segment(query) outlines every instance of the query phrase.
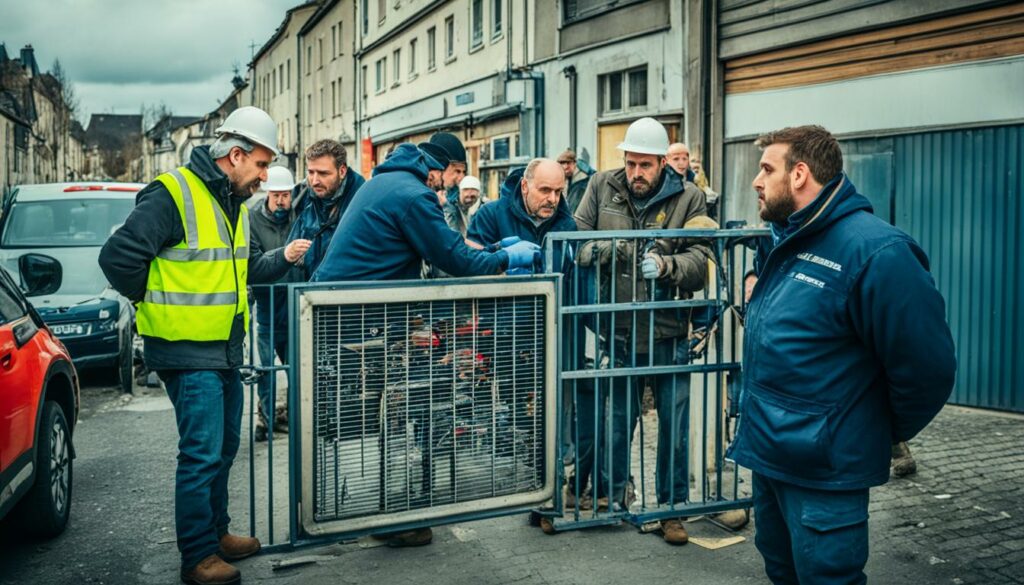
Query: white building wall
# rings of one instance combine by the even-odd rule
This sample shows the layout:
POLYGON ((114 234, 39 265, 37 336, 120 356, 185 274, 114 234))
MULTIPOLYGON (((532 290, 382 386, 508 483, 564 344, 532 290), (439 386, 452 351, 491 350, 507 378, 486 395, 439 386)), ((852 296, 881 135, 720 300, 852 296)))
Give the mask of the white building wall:
POLYGON ((343 0, 335 5, 310 29, 303 34, 302 39, 304 55, 309 55, 307 47, 313 50, 313 72, 307 77, 303 69, 302 86, 305 97, 302 104, 311 103, 313 110, 311 115, 303 110, 302 122, 304 126, 301 138, 300 157, 307 147, 317 140, 328 138, 340 141, 349 149, 350 160, 355 142, 355 100, 356 96, 355 37, 358 31, 358 22, 355 11, 355 0, 343 0))

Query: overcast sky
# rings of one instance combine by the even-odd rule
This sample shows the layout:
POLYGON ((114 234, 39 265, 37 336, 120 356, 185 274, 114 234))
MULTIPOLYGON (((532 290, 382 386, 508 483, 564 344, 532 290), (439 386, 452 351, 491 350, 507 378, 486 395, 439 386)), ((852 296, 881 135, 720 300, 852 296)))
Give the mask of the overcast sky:
POLYGON ((175 115, 201 115, 212 110, 231 92, 232 64, 241 65, 243 78, 252 53, 250 46, 254 41, 259 49, 282 21, 286 10, 303 0, 0 0, 0 42, 5 43, 9 56, 17 56, 26 44, 32 44, 41 70, 48 71, 57 57, 73 83, 81 102, 80 118, 85 125, 91 113, 138 113, 143 104, 165 103, 175 115))

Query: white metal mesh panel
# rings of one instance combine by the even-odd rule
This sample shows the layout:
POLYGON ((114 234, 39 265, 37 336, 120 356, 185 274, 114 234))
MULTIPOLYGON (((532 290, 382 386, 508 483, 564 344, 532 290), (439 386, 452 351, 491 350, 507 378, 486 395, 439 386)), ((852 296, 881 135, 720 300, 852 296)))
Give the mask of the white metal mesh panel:
POLYGON ((554 354, 547 355, 551 296, 532 294, 423 301, 398 301, 314 305, 309 318, 313 347, 310 378, 311 427, 307 433, 311 458, 311 520, 317 524, 359 519, 388 524, 388 515, 409 518, 411 513, 426 512, 543 490, 550 481, 546 455, 550 441, 546 399, 549 367, 554 354))

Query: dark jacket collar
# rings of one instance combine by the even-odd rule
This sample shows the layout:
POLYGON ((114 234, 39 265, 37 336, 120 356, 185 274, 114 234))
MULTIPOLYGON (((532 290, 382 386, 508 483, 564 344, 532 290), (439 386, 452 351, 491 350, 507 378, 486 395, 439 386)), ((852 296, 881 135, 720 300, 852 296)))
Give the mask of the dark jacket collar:
POLYGON ((614 171, 609 178, 609 184, 615 188, 623 197, 627 198, 637 211, 642 214, 644 210, 662 201, 678 195, 684 191, 685 187, 684 181, 676 171, 666 164, 659 178, 656 192, 651 196, 645 199, 637 199, 633 197, 628 187, 624 168, 614 171))
POLYGON ((502 200, 506 200, 516 220, 531 226, 535 226, 539 229, 544 226, 554 224, 563 216, 571 219, 571 214, 565 196, 561 197, 555 212, 551 217, 537 224, 526 210, 520 186, 525 168, 519 168, 514 170, 507 176, 500 189, 500 196, 502 200))
POLYGON ((220 168, 210 154, 210 148, 207 144, 196 148, 192 151, 187 167, 203 182, 233 222, 236 218, 242 200, 235 201, 232 196, 230 182, 227 176, 220 168))
POLYGON ((811 203, 802 209, 792 214, 784 225, 770 223, 773 239, 778 244, 799 233, 803 236, 821 231, 845 216, 861 210, 871 213, 873 209, 867 198, 857 192, 856 188, 844 173, 840 173, 825 185, 811 203))

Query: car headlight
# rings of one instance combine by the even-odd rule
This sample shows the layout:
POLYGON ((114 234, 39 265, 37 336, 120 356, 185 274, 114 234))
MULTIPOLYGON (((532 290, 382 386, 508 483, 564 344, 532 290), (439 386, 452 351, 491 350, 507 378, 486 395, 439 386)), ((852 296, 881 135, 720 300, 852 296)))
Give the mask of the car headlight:
POLYGON ((99 320, 96 324, 94 331, 99 332, 107 332, 115 330, 117 326, 117 319, 113 317, 105 319, 99 320))

